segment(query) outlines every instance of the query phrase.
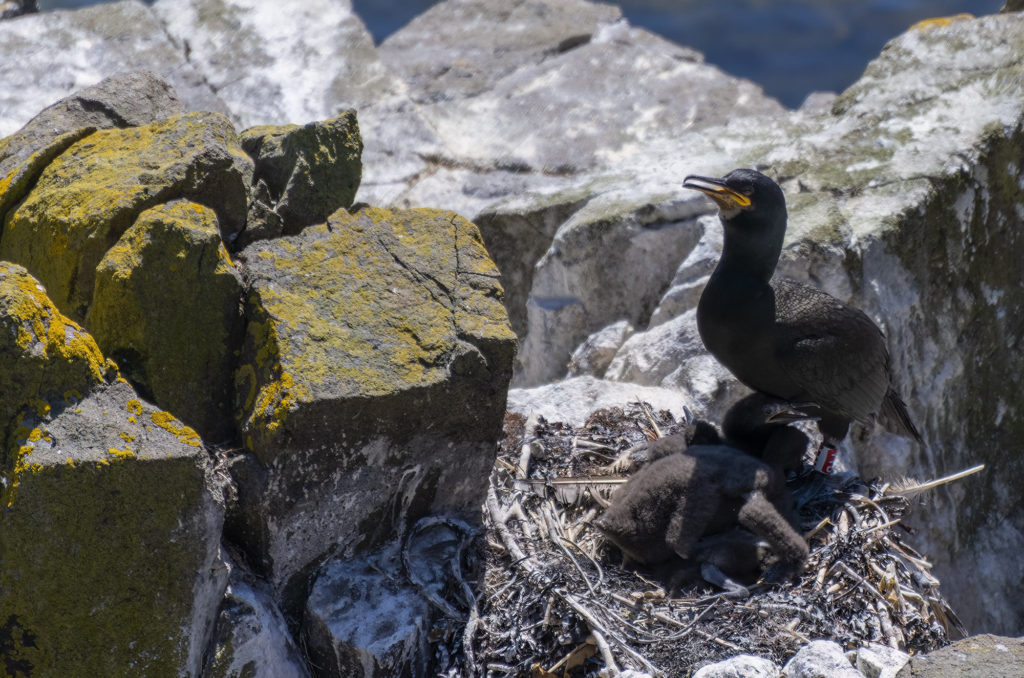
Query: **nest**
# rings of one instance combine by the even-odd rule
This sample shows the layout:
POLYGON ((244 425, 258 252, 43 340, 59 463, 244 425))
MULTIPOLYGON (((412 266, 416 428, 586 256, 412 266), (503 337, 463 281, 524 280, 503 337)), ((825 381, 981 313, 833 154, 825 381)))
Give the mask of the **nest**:
POLYGON ((810 546, 810 557, 800 580, 783 586, 754 585, 746 599, 731 599, 705 582, 682 589, 673 597, 641 571, 621 568, 619 552, 589 523, 601 513, 613 489, 625 479, 598 475, 625 450, 647 439, 683 430, 685 422, 676 422, 668 412, 653 414, 640 403, 625 409, 598 410, 581 429, 508 415, 505 438, 488 490, 485 512, 486 535, 478 541, 481 593, 459 640, 459 671, 467 675, 512 676, 606 676, 631 668, 655 675, 685 675, 702 665, 744 652, 782 663, 808 640, 826 638, 852 649, 873 641, 911 652, 929 651, 947 644, 950 630, 964 631, 940 592, 928 562, 905 543, 900 518, 908 510, 914 487, 903 492, 849 475, 823 476, 812 471, 790 479, 789 486, 797 501, 802 531, 810 546))

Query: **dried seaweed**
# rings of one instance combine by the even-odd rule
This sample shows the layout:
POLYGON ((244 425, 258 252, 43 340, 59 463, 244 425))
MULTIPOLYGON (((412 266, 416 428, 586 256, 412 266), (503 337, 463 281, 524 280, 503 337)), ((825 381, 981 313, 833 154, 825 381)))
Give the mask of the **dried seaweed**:
POLYGON ((471 630, 452 641, 471 645, 445 654, 453 660, 446 675, 528 676, 606 676, 629 668, 657 675, 684 676, 703 665, 743 652, 783 662, 809 639, 828 638, 850 648, 872 641, 909 651, 928 651, 946 645, 951 628, 962 632, 958 619, 942 597, 927 560, 906 544, 900 520, 909 507, 910 499, 887 486, 848 476, 825 476, 812 472, 789 479, 811 552, 800 580, 784 586, 755 585, 747 599, 729 599, 707 584, 692 585, 672 598, 643 572, 620 568, 618 553, 590 523, 607 505, 608 487, 626 479, 607 476, 611 463, 643 440, 680 431, 686 424, 639 404, 625 409, 598 410, 582 428, 509 415, 505 437, 490 483, 484 515, 486 534, 478 541, 479 595, 471 630))

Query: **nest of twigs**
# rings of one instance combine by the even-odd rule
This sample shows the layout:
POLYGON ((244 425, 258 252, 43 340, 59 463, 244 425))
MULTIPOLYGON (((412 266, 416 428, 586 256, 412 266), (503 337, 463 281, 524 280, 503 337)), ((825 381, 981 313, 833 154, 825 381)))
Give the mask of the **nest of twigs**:
POLYGON ((601 513, 613 489, 624 479, 597 475, 625 450, 643 440, 683 430, 668 412, 653 414, 641 403, 625 409, 598 410, 581 429, 510 415, 506 422, 506 437, 487 494, 479 599, 462 642, 465 675, 512 676, 604 676, 632 669, 656 675, 684 676, 703 665, 745 652, 782 663, 807 641, 826 637, 852 649, 871 641, 914 652, 943 647, 952 628, 960 630, 959 621, 940 594, 929 563, 904 542, 905 528, 899 523, 911 500, 888 486, 847 475, 823 476, 812 471, 789 479, 790 488, 797 500, 802 532, 810 545, 809 563, 798 581, 782 586, 754 585, 747 599, 731 599, 707 583, 692 584, 669 599, 661 584, 630 568, 623 569, 618 551, 589 523, 601 513))

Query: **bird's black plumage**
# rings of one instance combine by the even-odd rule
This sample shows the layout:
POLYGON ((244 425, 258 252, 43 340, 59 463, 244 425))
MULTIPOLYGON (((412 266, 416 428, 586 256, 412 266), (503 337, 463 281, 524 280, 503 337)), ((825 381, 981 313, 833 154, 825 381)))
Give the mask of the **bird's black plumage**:
POLYGON ((818 424, 826 443, 834 446, 846 436, 851 421, 869 422, 877 419, 890 431, 922 441, 892 383, 890 359, 882 333, 866 314, 809 285, 784 278, 772 278, 782 249, 787 222, 786 202, 781 188, 767 176, 753 170, 738 169, 720 179, 696 176, 687 177, 683 186, 704 192, 718 204, 724 230, 723 253, 700 299, 697 311, 698 330, 707 349, 743 383, 755 390, 787 402, 812 404, 806 411, 819 417, 818 424))

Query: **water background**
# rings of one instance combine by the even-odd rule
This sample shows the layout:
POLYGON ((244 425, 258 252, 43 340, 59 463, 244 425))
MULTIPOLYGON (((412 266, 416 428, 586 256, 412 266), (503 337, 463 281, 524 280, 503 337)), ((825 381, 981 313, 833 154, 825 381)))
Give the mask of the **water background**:
MULTIPOLYGON (((979 16, 994 13, 1002 6, 1003 0, 623 0, 618 3, 629 22, 705 53, 707 61, 734 75, 745 77, 762 85, 766 92, 791 107, 797 107, 811 91, 841 91, 854 82, 887 41, 920 20, 966 12, 979 16)), ((436 0, 352 0, 354 7, 378 43, 434 4, 436 0)), ((38 0, 40 9, 89 6, 96 0, 38 0)))

